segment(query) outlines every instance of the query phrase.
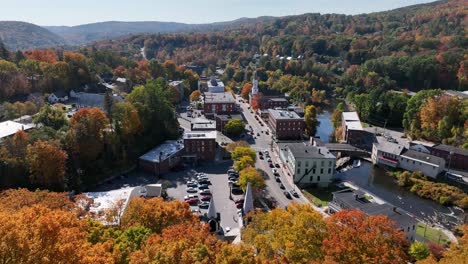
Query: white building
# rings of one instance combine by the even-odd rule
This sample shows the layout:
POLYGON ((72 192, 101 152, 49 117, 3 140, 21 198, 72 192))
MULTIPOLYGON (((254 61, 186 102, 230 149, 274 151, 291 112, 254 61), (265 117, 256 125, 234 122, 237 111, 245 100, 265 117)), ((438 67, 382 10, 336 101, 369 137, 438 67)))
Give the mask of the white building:
POLYGON ((13 121, 7 121, 3 122, 0 122, 0 143, 1 143, 7 138, 14 135, 17 132, 21 130, 26 131, 35 127, 33 123, 28 124, 24 124, 13 121))
POLYGON ((381 137, 378 137, 378 143, 374 143, 371 157, 374 165, 383 165, 395 168, 399 168, 410 171, 421 171, 426 177, 436 178, 439 174, 445 170, 445 159, 424 152, 423 149, 415 150, 418 148, 408 149, 398 144, 389 142, 385 139, 381 137))
POLYGON ((280 157, 286 166, 287 170, 295 183, 301 185, 314 185, 320 187, 326 187, 331 183, 335 170, 336 157, 325 147, 320 147, 300 142, 301 143, 278 143, 280 157))
POLYGON ((216 77, 211 77, 211 78, 207 83, 208 88, 208 92, 213 93, 221 93, 225 92, 225 87, 223 82, 218 79, 214 78, 216 77))
POLYGON ((58 103, 60 102, 64 102, 68 101, 69 98, 66 92, 62 91, 56 91, 58 92, 51 93, 48 97, 48 102, 52 104, 58 103))

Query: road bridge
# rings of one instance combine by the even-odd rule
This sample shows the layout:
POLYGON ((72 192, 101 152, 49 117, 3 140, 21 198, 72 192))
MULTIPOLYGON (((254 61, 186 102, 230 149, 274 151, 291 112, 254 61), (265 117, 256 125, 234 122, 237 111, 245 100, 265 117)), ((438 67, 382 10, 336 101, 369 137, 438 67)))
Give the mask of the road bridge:
POLYGON ((371 153, 369 151, 344 143, 326 143, 325 146, 332 153, 339 158, 340 157, 346 156, 355 157, 369 157, 371 153))

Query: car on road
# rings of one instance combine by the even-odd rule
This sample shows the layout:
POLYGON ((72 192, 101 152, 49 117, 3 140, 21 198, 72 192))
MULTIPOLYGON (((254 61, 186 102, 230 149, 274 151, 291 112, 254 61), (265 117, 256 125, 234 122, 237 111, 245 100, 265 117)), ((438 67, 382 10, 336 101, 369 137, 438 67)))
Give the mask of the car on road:
POLYGON ((260 133, 257 133, 257 136, 260 136, 260 133))
POLYGON ((272 171, 273 173, 277 173, 277 169, 275 168, 273 168, 272 171))
POLYGON ((190 204, 190 205, 194 205, 198 204, 199 201, 198 198, 191 198, 186 200, 183 202, 190 204))
POLYGON ((202 201, 210 201, 212 197, 210 196, 206 195, 204 196, 203 196, 199 199, 202 201))
POLYGON ((259 156, 260 161, 261 160, 264 160, 264 156, 259 156))
POLYGON ((188 193, 196 193, 197 191, 197 189, 192 187, 187 187, 186 190, 188 193))
POLYGON ((241 203, 242 205, 244 202, 244 198, 240 198, 240 199, 235 200, 235 204, 241 203))
POLYGON ((201 190, 198 192, 199 194, 204 196, 207 195, 211 195, 211 191, 208 189, 204 189, 206 190, 201 190))
POLYGON ((208 202, 203 202, 198 205, 199 207, 199 208, 203 209, 207 209, 208 208, 210 203, 208 202))
POLYGON ((271 163, 272 161, 273 160, 269 157, 267 157, 267 162, 271 163))
POLYGON ((243 203, 237 203, 236 206, 237 209, 239 209, 243 208, 243 203))
POLYGON ((285 188, 285 187, 281 181, 279 184, 280 189, 284 190, 285 188))
POLYGON ((276 168, 280 168, 280 166, 277 162, 275 165, 276 168))
POLYGON ((264 134, 269 135, 269 132, 267 131, 264 132, 266 133, 264 134))
POLYGON ((272 164, 270 161, 269 166, 270 168, 274 168, 273 162, 272 164))
POLYGON ((275 177, 280 177, 280 174, 277 172, 275 172, 273 173, 275 177))
POLYGON ((202 184, 198 186, 199 191, 200 190, 204 190, 209 189, 209 186, 206 184, 202 184))
POLYGON ((263 153, 260 151, 258 151, 258 155, 261 156, 263 156, 263 153))
POLYGON ((284 191, 283 194, 287 197, 285 198, 292 199, 292 196, 291 195, 288 191, 284 191))
POLYGON ((281 178, 279 177, 275 177, 276 182, 280 183, 281 182, 281 178))
POLYGON ((299 194, 294 190, 289 190, 289 193, 293 196, 297 198, 299 198, 299 194))
POLYGON ((267 150, 265 150, 264 153, 265 155, 269 155, 269 151, 267 150))

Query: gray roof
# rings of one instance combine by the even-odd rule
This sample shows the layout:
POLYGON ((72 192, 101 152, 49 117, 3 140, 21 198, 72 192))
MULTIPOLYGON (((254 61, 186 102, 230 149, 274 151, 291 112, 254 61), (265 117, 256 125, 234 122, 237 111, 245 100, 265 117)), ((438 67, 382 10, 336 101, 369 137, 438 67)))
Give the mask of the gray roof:
POLYGON ((285 98, 269 98, 268 100, 274 101, 277 102, 287 102, 289 101, 285 98))
POLYGON ((362 197, 362 193, 359 192, 359 190, 343 190, 345 191, 334 192, 333 194, 335 199, 342 203, 346 204, 350 208, 354 208, 362 211, 368 215, 384 215, 395 222, 397 226, 407 226, 411 222, 416 220, 411 216, 395 207, 388 204, 381 204, 373 203, 369 201, 364 198, 357 198, 356 195, 358 195, 358 197, 362 197))
POLYGON ((304 143, 280 143, 280 147, 284 148, 288 148, 291 151, 295 158, 319 158, 334 159, 335 157, 326 147, 320 146, 322 147, 314 146, 304 143))
POLYGON ((140 157, 139 159, 151 162, 160 162, 159 158, 161 153, 161 158, 163 161, 179 152, 179 151, 183 150, 184 146, 183 142, 179 140, 170 140, 166 141, 162 144, 151 150, 140 157))
POLYGON ((374 144, 378 150, 388 153, 396 155, 400 155, 401 153, 404 149, 404 147, 400 145, 395 143, 389 142, 383 138, 378 138, 379 142, 374 144))
POLYGON ((434 149, 443 150, 443 151, 452 152, 455 154, 463 155, 468 156, 468 151, 463 149, 448 145, 440 144, 433 146, 434 149))
POLYGON ((205 91, 204 96, 205 103, 235 103, 235 99, 232 94, 233 93, 228 92, 216 93, 206 92, 205 91))
POLYGON ((221 115, 216 114, 215 117, 216 118, 218 118, 223 121, 227 121, 232 119, 236 119, 243 120, 243 116, 240 114, 221 115))
POLYGON ((215 131, 211 131, 207 132, 185 132, 183 138, 186 139, 216 139, 217 137, 217 132, 215 131))
POLYGON ((442 158, 429 154, 412 150, 407 150, 400 155, 403 157, 405 157, 414 159, 423 162, 436 165, 441 166, 445 164, 445 160, 442 158))
POLYGON ((292 111, 280 110, 272 109, 268 109, 269 114, 275 119, 278 120, 303 120, 296 112, 292 111))

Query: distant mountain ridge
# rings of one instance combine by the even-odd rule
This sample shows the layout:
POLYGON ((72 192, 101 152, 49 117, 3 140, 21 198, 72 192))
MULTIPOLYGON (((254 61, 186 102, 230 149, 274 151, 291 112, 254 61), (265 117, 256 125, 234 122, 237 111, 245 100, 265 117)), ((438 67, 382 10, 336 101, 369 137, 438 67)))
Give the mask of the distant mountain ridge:
POLYGON ((24 50, 38 48, 44 48, 56 46, 61 46, 66 44, 66 41, 61 37, 42 27, 29 23, 17 21, 0 21, 0 41, 4 43, 8 49, 13 50, 24 50))

